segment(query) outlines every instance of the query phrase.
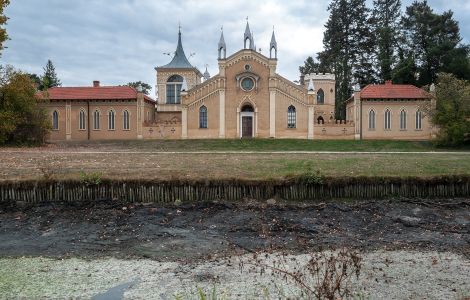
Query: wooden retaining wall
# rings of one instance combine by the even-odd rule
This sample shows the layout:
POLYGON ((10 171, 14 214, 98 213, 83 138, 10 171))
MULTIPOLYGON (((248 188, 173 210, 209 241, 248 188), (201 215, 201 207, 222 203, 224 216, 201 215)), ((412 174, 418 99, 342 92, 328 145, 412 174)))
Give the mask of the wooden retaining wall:
POLYGON ((470 177, 442 177, 438 178, 363 178, 323 179, 321 184, 317 183, 308 183, 298 179, 271 181, 195 181, 191 182, 173 181, 122 181, 104 180, 100 185, 88 185, 78 181, 64 181, 42 182, 35 181, 17 182, 0 182, 0 203, 9 203, 19 201, 32 204, 46 202, 71 202, 90 201, 106 199, 117 199, 128 202, 142 202, 171 203, 178 199, 182 201, 237 200, 248 198, 265 200, 273 197, 289 200, 357 199, 370 199, 399 197, 408 198, 442 198, 465 197, 470 196, 470 177))

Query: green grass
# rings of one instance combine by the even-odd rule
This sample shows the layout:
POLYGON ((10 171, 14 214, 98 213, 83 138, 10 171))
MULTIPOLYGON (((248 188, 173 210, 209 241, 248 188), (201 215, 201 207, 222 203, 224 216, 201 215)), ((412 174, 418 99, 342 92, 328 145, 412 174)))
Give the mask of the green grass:
POLYGON ((436 148, 430 141, 402 141, 380 140, 355 141, 349 140, 322 140, 276 139, 216 139, 212 140, 160 140, 104 141, 76 142, 61 142, 56 144, 60 147, 67 148, 99 148, 102 150, 120 150, 143 151, 277 151, 281 152, 286 151, 338 151, 342 152, 365 151, 376 151, 380 152, 395 151, 415 152, 426 151, 470 151, 470 146, 457 148, 436 148))

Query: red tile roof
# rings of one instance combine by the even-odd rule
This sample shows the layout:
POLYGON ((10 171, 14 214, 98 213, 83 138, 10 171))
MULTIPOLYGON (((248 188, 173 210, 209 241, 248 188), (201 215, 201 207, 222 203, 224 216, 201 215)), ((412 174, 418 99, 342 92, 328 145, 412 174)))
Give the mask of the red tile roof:
MULTIPOLYGON (((130 100, 137 99, 137 92, 134 88, 127 86, 101 86, 99 87, 55 87, 48 90, 49 100, 130 100)), ((145 100, 155 102, 152 98, 144 95, 145 100)))
POLYGON ((424 90, 412 85, 397 84, 393 84, 390 82, 386 82, 385 84, 377 85, 370 84, 364 88, 361 92, 361 98, 364 99, 429 99, 433 97, 424 90))

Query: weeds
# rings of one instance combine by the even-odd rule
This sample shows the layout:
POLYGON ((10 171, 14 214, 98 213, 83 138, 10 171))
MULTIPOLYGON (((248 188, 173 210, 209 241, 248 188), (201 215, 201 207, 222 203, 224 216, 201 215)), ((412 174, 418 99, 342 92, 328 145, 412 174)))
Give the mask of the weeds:
POLYGON ((80 182, 88 186, 99 185, 102 183, 102 173, 100 172, 95 172, 89 173, 82 171, 80 173, 80 182))
POLYGON ((353 296, 352 285, 352 280, 354 277, 359 278, 362 258, 357 252, 347 249, 343 249, 333 252, 320 252, 311 254, 306 264, 294 256, 290 256, 283 254, 277 257, 270 263, 265 262, 268 256, 260 257, 255 253, 251 262, 240 262, 240 270, 243 271, 245 264, 256 267, 250 269, 250 272, 258 272, 261 276, 269 271, 272 275, 277 276, 300 289, 302 298, 311 299, 326 299, 331 300, 347 298, 353 296))

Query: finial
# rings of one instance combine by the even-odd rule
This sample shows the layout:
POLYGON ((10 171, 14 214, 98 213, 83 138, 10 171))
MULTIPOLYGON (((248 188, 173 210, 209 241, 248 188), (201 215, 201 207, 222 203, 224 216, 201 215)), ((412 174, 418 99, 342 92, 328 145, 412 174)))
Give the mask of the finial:
POLYGON ((249 18, 247 15, 246 20, 248 23, 249 18))
POLYGON ((181 24, 181 23, 180 21, 178 27, 179 27, 179 31, 181 34, 181 27, 182 29, 181 24))

